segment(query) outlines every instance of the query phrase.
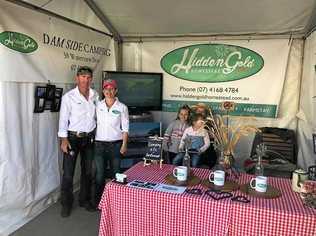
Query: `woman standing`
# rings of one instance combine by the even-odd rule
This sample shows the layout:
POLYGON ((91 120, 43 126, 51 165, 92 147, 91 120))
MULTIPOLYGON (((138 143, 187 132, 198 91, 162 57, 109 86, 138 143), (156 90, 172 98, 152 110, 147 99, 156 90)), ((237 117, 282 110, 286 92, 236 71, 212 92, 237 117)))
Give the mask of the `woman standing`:
POLYGON ((97 118, 97 125, 95 141, 95 154, 96 176, 96 203, 98 204, 101 198, 105 183, 105 178, 107 177, 114 178, 115 173, 120 172, 120 163, 122 156, 127 152, 127 147, 129 124, 129 115, 127 106, 119 101, 116 95, 118 91, 116 81, 109 79, 103 82, 103 93, 105 97, 102 101, 98 103, 96 110, 97 118), (106 176, 106 170, 109 162, 110 166, 110 176, 106 176))

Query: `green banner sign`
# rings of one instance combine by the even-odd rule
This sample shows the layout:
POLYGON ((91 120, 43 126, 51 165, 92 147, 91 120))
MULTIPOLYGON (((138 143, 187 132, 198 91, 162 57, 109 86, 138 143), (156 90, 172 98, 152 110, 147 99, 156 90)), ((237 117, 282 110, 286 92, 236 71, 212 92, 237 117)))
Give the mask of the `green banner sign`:
MULTIPOLYGON (((230 115, 237 116, 253 116, 257 117, 274 118, 276 117, 277 105, 269 104, 251 104, 239 103, 235 103, 234 111, 229 112, 230 115)), ((163 111, 170 112, 177 112, 179 108, 185 104, 190 105, 195 105, 198 103, 195 101, 181 101, 167 100, 163 100, 163 111)), ((220 102, 204 102, 203 100, 203 104, 204 103, 211 107, 212 111, 217 114, 225 114, 227 113, 221 110, 222 103, 220 102)))
POLYGON ((259 54, 249 49, 238 46, 222 44, 198 44, 179 48, 172 51, 163 56, 160 63, 164 71, 171 75, 181 79, 198 82, 208 82, 212 83, 219 82, 227 82, 242 79, 258 73, 264 67, 264 60, 259 54))
POLYGON ((16 51, 23 53, 30 53, 35 51, 38 47, 38 45, 36 41, 30 37, 26 35, 21 33, 8 31, 3 31, 5 32, 0 33, 0 43, 9 48, 16 51))

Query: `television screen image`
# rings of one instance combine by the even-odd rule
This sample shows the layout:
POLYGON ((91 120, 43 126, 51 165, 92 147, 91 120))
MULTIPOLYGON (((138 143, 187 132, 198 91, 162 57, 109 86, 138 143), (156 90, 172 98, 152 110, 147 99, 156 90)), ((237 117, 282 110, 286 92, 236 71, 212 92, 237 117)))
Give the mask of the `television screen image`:
POLYGON ((120 101, 127 105, 130 110, 139 110, 144 111, 157 110, 161 110, 162 98, 162 73, 150 73, 130 72, 126 72, 108 71, 103 73, 103 80, 108 79, 112 79, 117 82, 118 90, 118 97, 120 101))

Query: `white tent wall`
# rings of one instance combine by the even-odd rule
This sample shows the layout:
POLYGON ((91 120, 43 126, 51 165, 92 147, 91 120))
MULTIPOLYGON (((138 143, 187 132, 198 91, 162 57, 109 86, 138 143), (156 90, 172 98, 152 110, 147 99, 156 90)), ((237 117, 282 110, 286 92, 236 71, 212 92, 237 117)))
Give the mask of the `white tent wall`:
POLYGON ((1 139, 1 165, 0 174, 1 178, 0 209, 0 235, 6 235, 46 208, 52 202, 56 201, 56 196, 55 191, 58 187, 60 182, 59 167, 60 154, 58 150, 57 132, 58 114, 54 113, 46 112, 42 114, 33 114, 34 102, 34 84, 30 83, 0 82, 1 100, 1 131, 0 135, 1 139))
MULTIPOLYGON (((58 138, 57 137, 59 113, 54 113, 47 111, 40 113, 33 113, 34 105, 34 89, 37 84, 31 83, 7 82, 0 82, 0 103, 1 107, 0 124, 1 129, 0 134, 0 226, 0 236, 8 235, 35 217, 52 204, 57 201, 60 193, 60 179, 62 171, 62 155, 60 151, 58 138)), ((78 190, 80 177, 79 161, 78 160, 74 178, 74 191, 78 190)), ((74 84, 57 84, 66 91, 74 87, 74 84)), ((95 86, 96 90, 100 91, 100 86, 95 86)), ((116 68, 108 68, 112 71, 116 68)), ((98 79, 96 84, 100 84, 98 79)))
MULTIPOLYGON (((298 109, 300 88, 301 72, 304 40, 296 39, 291 42, 291 46, 288 59, 288 63, 282 95, 279 107, 278 117, 274 119, 264 118, 257 118, 251 123, 259 127, 276 127, 292 129, 296 131, 297 127, 297 123, 296 114, 298 109)), ((148 42, 129 42, 123 44, 123 70, 128 71, 157 72, 164 72, 157 63, 161 57, 161 51, 167 48, 171 51, 183 44, 195 44, 209 42, 210 38, 199 41, 192 41, 192 39, 186 39, 168 40, 148 42)), ((235 151, 235 156, 237 160, 237 167, 242 168, 244 160, 249 156, 253 139, 253 136, 244 136, 237 145, 235 151)), ((176 117, 176 113, 172 112, 154 112, 154 118, 158 121, 162 121, 164 129, 176 117)), ((270 91, 266 91, 268 97, 270 91)))
MULTIPOLYGON (((33 38, 39 45, 38 50, 28 54, 9 48, 2 43, 0 47, 0 69, 3 73, 0 79, 0 201, 0 236, 8 235, 40 213, 58 199, 61 173, 62 157, 60 150, 59 141, 57 137, 59 113, 46 110, 42 113, 33 113, 35 100, 34 96, 36 86, 45 86, 48 80, 57 87, 63 88, 63 94, 75 86, 74 76, 75 72, 74 65, 90 65, 94 70, 94 88, 100 93, 101 70, 116 70, 116 55, 115 42, 111 37, 53 17, 7 2, 0 2, 0 32, 20 32, 33 38), (60 47, 56 47, 54 43, 48 44, 43 42, 43 34, 57 35, 73 42, 77 40, 90 45, 100 45, 104 48, 108 48, 108 53, 104 55, 88 52, 81 52, 60 47), (74 54, 74 59, 64 57, 65 53, 74 54), (90 58, 96 60, 83 61, 90 58)), ((74 179, 75 187, 78 186, 80 171, 78 163, 76 174, 74 179)))
POLYGON ((304 57, 302 79, 301 92, 300 103, 298 115, 298 132, 297 130, 299 148, 298 157, 298 165, 305 168, 316 164, 316 156, 314 150, 312 135, 316 133, 316 92, 316 85, 315 81, 316 77, 315 75, 316 71, 315 65, 316 57, 316 32, 313 32, 305 41, 304 53, 304 57))

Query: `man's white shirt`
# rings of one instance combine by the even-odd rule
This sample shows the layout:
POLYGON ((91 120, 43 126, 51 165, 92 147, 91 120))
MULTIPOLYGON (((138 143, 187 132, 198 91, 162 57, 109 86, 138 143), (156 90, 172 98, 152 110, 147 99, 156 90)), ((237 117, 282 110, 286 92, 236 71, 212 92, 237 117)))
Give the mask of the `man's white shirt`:
POLYGON ((79 91, 78 85, 77 87, 69 91, 63 95, 62 100, 60 112, 58 137, 68 137, 67 131, 84 132, 90 132, 94 130, 96 126, 96 114, 95 109, 99 98, 98 94, 95 90, 91 89, 89 91, 89 97, 88 101, 79 91))
POLYGON ((128 133, 129 127, 129 118, 128 109, 126 105, 122 103, 116 97, 116 100, 109 110, 104 100, 100 101, 97 105, 96 111, 97 115, 97 129, 96 133, 95 140, 100 141, 113 141, 122 140, 123 136, 123 131, 128 133))

